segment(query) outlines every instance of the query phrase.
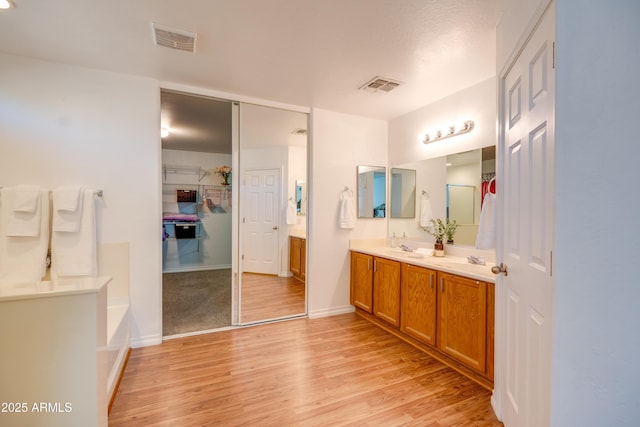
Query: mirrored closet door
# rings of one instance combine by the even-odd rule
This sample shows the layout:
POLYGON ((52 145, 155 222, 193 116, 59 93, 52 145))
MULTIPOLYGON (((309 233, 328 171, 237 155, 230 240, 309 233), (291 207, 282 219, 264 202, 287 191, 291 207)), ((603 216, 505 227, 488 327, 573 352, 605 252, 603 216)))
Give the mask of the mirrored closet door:
POLYGON ((239 153, 239 222, 238 239, 239 247, 238 273, 239 324, 247 324, 302 315, 306 314, 307 180, 307 142, 308 114, 252 104, 241 103, 239 109, 240 148, 239 153))
POLYGON ((172 336, 232 326, 232 224, 237 210, 230 182, 233 157, 231 144, 238 129, 233 129, 234 106, 230 101, 165 90, 161 90, 162 161, 162 196, 163 336, 172 336))

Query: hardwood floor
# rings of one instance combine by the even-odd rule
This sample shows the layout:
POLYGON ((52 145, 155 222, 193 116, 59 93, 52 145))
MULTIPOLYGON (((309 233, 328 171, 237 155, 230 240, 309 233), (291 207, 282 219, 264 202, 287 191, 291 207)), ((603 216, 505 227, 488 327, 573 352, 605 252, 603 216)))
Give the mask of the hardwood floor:
POLYGON ((335 426, 350 425, 381 426, 414 425, 433 427, 456 426, 503 426, 494 416, 489 402, 490 392, 401 340, 354 314, 347 314, 313 320, 299 319, 166 341, 162 345, 133 349, 109 418, 109 426, 335 426))
POLYGON ((241 307, 241 323, 247 323, 301 314, 305 314, 305 283, 292 277, 280 277, 273 275, 269 275, 250 273, 242 273, 241 307))

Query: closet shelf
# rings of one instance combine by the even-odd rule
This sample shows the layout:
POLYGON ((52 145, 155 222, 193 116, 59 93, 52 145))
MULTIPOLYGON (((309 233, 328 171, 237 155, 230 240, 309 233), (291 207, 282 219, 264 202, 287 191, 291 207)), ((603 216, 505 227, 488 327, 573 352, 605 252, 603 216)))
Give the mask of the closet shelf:
POLYGON ((163 163, 163 171, 165 181, 168 174, 197 175, 198 177, 198 181, 202 181, 202 179, 210 174, 210 172, 198 166, 169 165, 163 163))

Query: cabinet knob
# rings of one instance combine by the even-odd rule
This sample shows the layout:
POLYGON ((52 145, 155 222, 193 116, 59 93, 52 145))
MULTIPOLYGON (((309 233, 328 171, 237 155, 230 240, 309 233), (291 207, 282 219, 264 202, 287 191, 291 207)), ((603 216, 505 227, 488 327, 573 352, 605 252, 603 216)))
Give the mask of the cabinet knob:
POLYGON ((273 226, 272 229, 274 230, 278 230, 278 226, 273 226))
POLYGON ((497 275, 503 273, 505 277, 506 276, 508 275, 508 270, 507 265, 501 263, 498 265, 494 265, 491 269, 492 273, 497 275))

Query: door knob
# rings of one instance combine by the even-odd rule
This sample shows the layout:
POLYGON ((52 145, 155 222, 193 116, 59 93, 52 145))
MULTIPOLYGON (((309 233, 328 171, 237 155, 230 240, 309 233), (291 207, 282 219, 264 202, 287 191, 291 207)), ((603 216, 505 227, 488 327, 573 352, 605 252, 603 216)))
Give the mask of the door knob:
POLYGON ((278 226, 273 226, 272 229, 274 230, 278 230, 278 226))
POLYGON ((497 275, 498 274, 503 273, 505 277, 506 275, 507 277, 508 273, 507 267, 505 264, 501 263, 498 265, 494 265, 491 269, 492 273, 497 275))

